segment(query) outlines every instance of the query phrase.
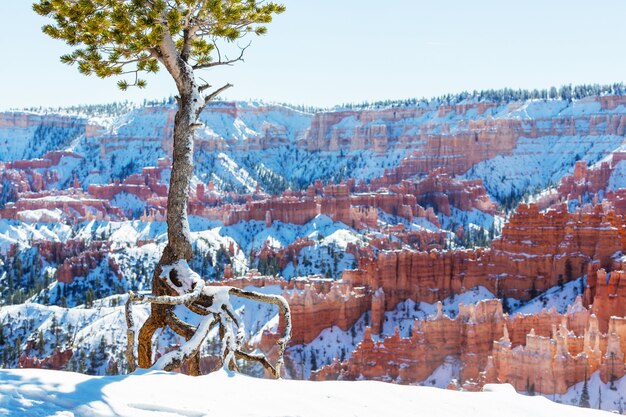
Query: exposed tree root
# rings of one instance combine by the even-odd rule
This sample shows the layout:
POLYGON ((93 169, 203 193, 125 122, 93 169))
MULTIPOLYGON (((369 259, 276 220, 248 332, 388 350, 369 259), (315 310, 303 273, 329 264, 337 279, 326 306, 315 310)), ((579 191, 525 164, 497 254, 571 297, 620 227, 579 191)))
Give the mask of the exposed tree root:
POLYGON ((280 378, 285 348, 291 336, 291 318, 289 306, 283 296, 263 294, 251 291, 246 291, 233 287, 208 285, 182 260, 175 264, 164 267, 162 275, 166 284, 176 295, 155 296, 137 294, 130 291, 125 311, 127 328, 127 339, 126 358, 131 372, 137 368, 137 360, 135 354, 136 327, 134 321, 132 308, 134 304, 142 304, 149 303, 154 306, 168 306, 164 324, 187 340, 179 349, 166 353, 154 363, 145 358, 152 358, 152 338, 158 327, 157 321, 152 313, 142 326, 137 342, 137 350, 139 354, 139 367, 170 371, 179 367, 184 363, 188 363, 190 375, 199 375, 199 351, 209 332, 215 325, 219 324, 219 333, 222 345, 221 356, 225 368, 236 369, 235 358, 260 363, 274 378, 280 378), (241 350, 243 339, 243 329, 230 303, 230 297, 243 298, 276 305, 285 325, 278 341, 278 356, 275 366, 262 354, 246 353, 241 350), (198 328, 181 320, 172 310, 174 305, 184 305, 192 311, 203 316, 198 328))

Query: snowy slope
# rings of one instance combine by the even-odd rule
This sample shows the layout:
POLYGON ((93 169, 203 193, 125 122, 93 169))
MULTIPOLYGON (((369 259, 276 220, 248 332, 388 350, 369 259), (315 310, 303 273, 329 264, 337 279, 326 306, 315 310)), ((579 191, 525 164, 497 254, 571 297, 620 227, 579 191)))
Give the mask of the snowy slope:
POLYGON ((607 190, 616 190, 622 188, 626 188, 626 160, 622 160, 617 163, 614 168, 609 179, 607 190))
POLYGON ((426 415, 430 417, 507 417, 601 416, 609 414, 600 411, 566 406, 554 403, 542 397, 526 397, 516 393, 510 385, 488 385, 482 393, 459 392, 424 387, 402 386, 370 381, 352 382, 318 382, 257 379, 223 371, 200 377, 189 377, 184 375, 160 372, 145 372, 128 376, 94 377, 64 372, 40 370, 0 370, 0 412, 8 416, 105 417, 183 416, 188 417, 215 416, 234 416, 259 417, 282 416, 317 417, 426 415))
POLYGON ((575 280, 569 282, 561 286, 556 286, 546 291, 542 294, 526 302, 521 306, 513 310, 512 313, 533 314, 538 313, 543 309, 549 310, 553 308, 560 314, 564 314, 567 310, 569 306, 573 305, 577 296, 582 295, 585 284, 586 275, 575 280))
MULTIPOLYGON (((598 409, 609 410, 615 410, 622 415, 626 410, 626 376, 612 383, 604 383, 600 380, 599 370, 590 376, 588 383, 589 401, 590 407, 598 409)), ((552 400, 563 404, 574 405, 578 405, 582 394, 584 382, 581 382, 569 388, 565 394, 553 395, 546 395, 546 397, 552 400)))
POLYGON ((472 167, 463 177, 473 179, 477 178, 482 180, 489 194, 501 201, 508 196, 521 196, 527 191, 537 193, 549 185, 558 183, 561 177, 567 174, 571 174, 576 161, 582 159, 592 164, 603 158, 606 154, 620 147, 624 140, 623 136, 605 135, 607 136, 548 136, 535 139, 521 137, 510 156, 499 156, 479 163, 472 167))
POLYGON ((57 149, 62 149, 67 146, 76 138, 84 133, 87 121, 85 118, 75 115, 41 115, 23 112, 8 113, 0 114, 4 125, 0 130, 0 161, 9 161, 21 159, 41 158, 46 152, 57 149), (28 119, 28 123, 24 123, 24 119, 28 119))
MULTIPOLYGON (((317 179, 336 182, 347 177, 368 180, 383 175, 385 169, 396 167, 412 151, 419 150, 424 143, 414 139, 407 149, 405 142, 408 137, 417 137, 422 132, 445 135, 466 131, 468 122, 488 119, 534 121, 546 129, 553 122, 597 115, 623 114, 623 105, 611 110, 601 108, 598 100, 532 100, 501 103, 480 113, 474 108, 461 112, 451 110, 440 114, 437 102, 428 105, 412 104, 425 111, 395 119, 380 117, 371 109, 364 119, 357 111, 332 114, 338 120, 324 131, 326 141, 334 136, 349 141, 361 130, 384 128, 389 147, 384 154, 350 148, 334 151, 310 151, 304 140, 317 115, 281 105, 268 105, 256 102, 213 102, 200 117, 204 125, 196 131, 195 175, 204 182, 213 181, 218 190, 251 191, 258 185, 270 193, 280 193, 289 187, 304 188, 317 179)), ((57 187, 63 189, 76 174, 82 184, 103 183, 141 171, 142 167, 155 165, 158 159, 168 155, 175 104, 112 107, 90 115, 73 108, 55 112, 7 112, 0 115, 10 121, 0 129, 0 161, 41 157, 46 152, 54 150, 72 150, 85 159, 65 158, 58 170, 60 177, 57 187), (29 123, 11 122, 15 120, 28 119, 29 123)), ((538 139, 522 138, 512 155, 500 156, 480 164, 466 177, 486 179, 488 191, 498 198, 532 192, 570 172, 575 161, 582 158, 593 163, 620 145, 624 138, 620 136, 600 136, 585 133, 576 136, 542 137, 538 139)), ((588 131, 588 122, 581 118, 581 132, 588 131)))

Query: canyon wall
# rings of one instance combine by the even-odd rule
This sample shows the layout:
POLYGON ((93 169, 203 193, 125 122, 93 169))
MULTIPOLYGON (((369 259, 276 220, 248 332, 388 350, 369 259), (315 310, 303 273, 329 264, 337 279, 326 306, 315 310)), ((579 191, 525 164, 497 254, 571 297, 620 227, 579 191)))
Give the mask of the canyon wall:
POLYGON ((342 279, 354 286, 364 285, 373 289, 384 288, 388 310, 407 298, 432 303, 477 286, 483 286, 500 297, 509 297, 526 300, 556 285, 565 283, 585 272, 586 265, 597 259, 604 268, 612 263, 611 256, 625 247, 623 218, 611 212, 605 214, 601 206, 597 206, 594 212, 569 214, 564 206, 541 214, 535 205, 520 205, 503 229, 501 236, 493 241, 491 248, 470 250, 420 252, 415 250, 381 251, 376 257, 371 250, 351 248, 357 254, 358 270, 346 271, 342 279))
POLYGON ((608 333, 599 332, 597 317, 584 307, 580 296, 565 314, 545 310, 531 316, 503 314, 500 300, 488 300, 470 306, 459 305, 459 315, 453 319, 442 314, 441 310, 433 317, 424 321, 416 320, 410 337, 402 338, 398 333, 375 342, 369 329, 349 360, 342 362, 337 361, 313 373, 313 379, 319 380, 336 379, 353 380, 361 378, 384 380, 408 384, 428 381, 433 372, 449 358, 454 357, 460 361, 458 386, 468 390, 478 390, 486 383, 510 383, 519 391, 535 390, 545 394, 563 394, 570 387, 597 370, 601 371, 601 378, 605 383, 621 378, 626 372, 624 357, 626 346, 626 318, 610 318, 608 333))

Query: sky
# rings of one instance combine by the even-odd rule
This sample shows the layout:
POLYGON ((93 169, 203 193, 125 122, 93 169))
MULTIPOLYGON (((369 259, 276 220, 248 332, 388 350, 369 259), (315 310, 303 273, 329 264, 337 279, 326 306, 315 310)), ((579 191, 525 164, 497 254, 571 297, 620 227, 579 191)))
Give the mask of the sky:
MULTIPOLYGON (((626 82, 626 24, 626 3, 622 0, 429 0, 284 0, 288 10, 268 26, 268 34, 254 39, 242 64, 202 72, 200 76, 214 85, 230 82, 235 85, 224 97, 239 100, 251 99, 326 107, 337 104, 390 99, 430 97, 467 90, 509 87, 514 88, 545 88, 553 85, 626 82)), ((48 107, 164 98, 176 93, 173 82, 164 71, 155 77, 148 77, 148 86, 145 90, 118 91, 115 78, 103 80, 79 74, 76 68, 59 63, 59 56, 71 50, 63 42, 47 38, 39 29, 47 20, 32 12, 30 0, 0 0, 0 108, 48 107)))

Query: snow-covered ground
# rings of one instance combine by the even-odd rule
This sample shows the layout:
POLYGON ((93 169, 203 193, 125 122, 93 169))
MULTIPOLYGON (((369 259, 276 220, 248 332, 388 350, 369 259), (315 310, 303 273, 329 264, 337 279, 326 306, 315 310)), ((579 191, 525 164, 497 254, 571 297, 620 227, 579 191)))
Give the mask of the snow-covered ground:
POLYGON ((559 314, 563 314, 567 311, 568 307, 573 305, 576 297, 583 294, 585 276, 559 286, 559 285, 551 288, 542 294, 526 302, 518 308, 514 308, 513 313, 532 314, 538 313, 543 309, 549 310, 554 307, 559 314))
POLYGON ((609 414, 600 411, 560 405, 540 396, 530 397, 517 394, 510 385, 486 385, 484 392, 476 393, 453 391, 426 387, 404 386, 370 381, 348 382, 320 382, 258 379, 222 371, 200 377, 161 372, 144 372, 126 376, 96 377, 56 370, 0 370, 0 413, 11 416, 100 417, 158 417, 244 416, 248 417, 293 416, 305 417, 392 416, 425 415, 432 417, 509 417, 600 416, 609 414))
MULTIPOLYGON (((626 376, 612 383, 603 383, 600 378, 599 370, 590 376, 587 389, 589 394, 589 403, 591 408, 615 411, 620 414, 624 414, 626 410, 626 376)), ((582 382, 570 387, 566 393, 561 395, 545 395, 545 397, 557 402, 570 405, 579 405, 580 400, 583 390, 584 382, 582 382)))

